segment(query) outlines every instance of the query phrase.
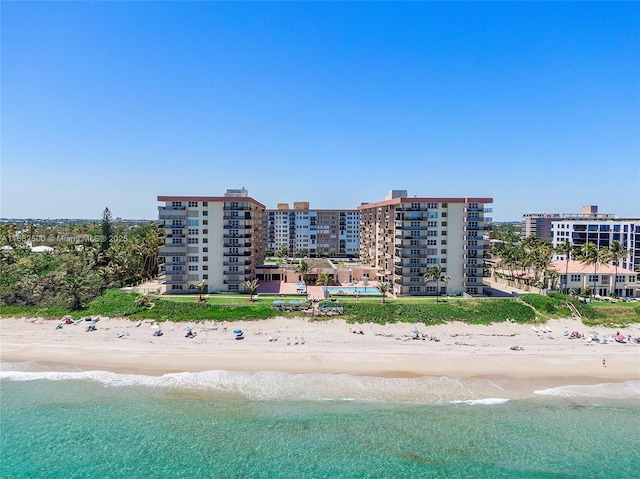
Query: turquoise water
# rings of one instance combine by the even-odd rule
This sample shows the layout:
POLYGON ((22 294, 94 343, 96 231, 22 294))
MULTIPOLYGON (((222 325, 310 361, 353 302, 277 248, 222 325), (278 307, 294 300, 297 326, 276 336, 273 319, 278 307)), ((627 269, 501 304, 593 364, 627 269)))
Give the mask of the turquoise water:
POLYGON ((125 375, 102 372, 40 372, 38 365, 4 365, 0 378, 1 407, 0 426, 1 478, 388 478, 514 478, 579 477, 623 478, 638 477, 640 453, 640 385, 636 382, 595 386, 555 388, 520 400, 496 397, 501 388, 482 380, 465 381, 430 378, 406 379, 362 378, 339 375, 299 375, 214 372, 157 377, 125 375))

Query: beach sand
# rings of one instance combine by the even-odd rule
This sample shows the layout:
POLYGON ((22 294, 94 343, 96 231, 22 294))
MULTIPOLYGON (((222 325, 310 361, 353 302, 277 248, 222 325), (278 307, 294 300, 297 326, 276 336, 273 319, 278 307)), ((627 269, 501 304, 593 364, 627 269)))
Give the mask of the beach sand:
MULTIPOLYGON (((441 376, 466 378, 483 377, 510 383, 510 387, 524 391, 564 384, 590 384, 621 381, 640 378, 640 344, 597 343, 564 337, 564 330, 586 332, 594 330, 601 334, 615 334, 616 330, 586 327, 576 320, 554 320, 547 323, 550 333, 535 333, 530 325, 502 323, 485 326, 455 322, 429 327, 423 324, 351 325, 342 320, 310 321, 304 318, 278 318, 266 320, 220 323, 216 329, 214 322, 192 323, 161 323, 163 336, 155 338, 151 320, 140 322, 123 319, 100 318, 96 331, 87 332, 84 322, 56 329, 57 321, 28 318, 7 318, 0 320, 0 359, 4 362, 33 361, 43 364, 62 364, 85 370, 94 369, 157 375, 174 372, 217 370, 252 372, 269 371, 292 373, 323 373, 396 377, 441 376), (414 326, 421 334, 441 340, 414 340, 414 326), (191 327, 198 334, 194 339, 185 338, 184 327, 191 327), (232 331, 237 328, 244 330, 244 340, 236 340, 232 331), (523 349, 515 352, 511 347, 518 345, 523 349)), ((636 337, 640 335, 640 325, 634 325, 619 332, 636 337)))

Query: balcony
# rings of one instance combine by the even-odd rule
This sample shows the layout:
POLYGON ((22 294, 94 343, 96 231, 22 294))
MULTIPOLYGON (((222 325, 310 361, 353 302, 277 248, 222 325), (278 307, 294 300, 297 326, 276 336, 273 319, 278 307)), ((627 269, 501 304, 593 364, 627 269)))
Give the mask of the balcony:
POLYGON ((465 249, 470 250, 480 250, 484 249, 484 245, 465 245, 465 249))
POLYGON ((169 266, 178 265, 184 265, 187 263, 184 261, 169 261, 171 262, 166 262, 162 264, 169 266))
POLYGON ((185 271, 168 270, 164 272, 167 275, 176 275, 181 276, 185 274, 186 274, 185 271))
POLYGON ((239 256, 237 257, 244 256, 251 256, 252 253, 249 251, 241 251, 243 252, 238 252, 234 253, 230 252, 225 252, 224 251, 223 256, 239 256))
POLYGON ((224 230, 225 229, 249 229, 253 226, 244 224, 234 225, 227 224, 223 225, 224 230))
POLYGON ((224 233, 223 238, 240 238, 238 239, 245 238, 251 238, 252 235, 250 234, 225 234, 224 233))
POLYGON ((251 206, 224 206, 223 209, 223 211, 249 211, 251 210, 251 206))
POLYGON ((223 247, 228 248, 250 248, 252 245, 252 243, 246 242, 244 243, 225 243, 224 242, 223 247))
POLYGON ((412 226, 408 225, 407 226, 400 224, 396 224, 395 227, 396 230, 425 230, 427 229, 427 225, 416 226, 412 226))
POLYGON ((176 251, 170 250, 172 251, 162 251, 162 247, 160 247, 159 254, 160 257, 171 256, 186 256, 186 252, 176 251))
POLYGON ((170 279, 166 279, 165 283, 168 284, 186 284, 186 282, 184 279, 172 278, 168 278, 170 279))
POLYGON ((227 261, 223 262, 223 265, 226 266, 234 266, 249 265, 253 262, 250 260, 245 260, 243 261, 239 261, 233 262, 227 261))
POLYGON ((225 284, 236 285, 236 284, 238 285, 242 284, 245 280, 241 279, 237 280, 230 280, 227 279, 223 280, 224 285, 225 284))
POLYGON ((159 215, 159 219, 185 219, 186 217, 186 212, 178 213, 162 213, 162 211, 159 215))
POLYGON ((164 225, 158 225, 158 228, 163 229, 183 229, 187 226, 183 225, 174 225, 170 224, 164 225))
POLYGON ((162 245, 161 248, 183 248, 187 246, 187 243, 169 243, 162 245))
POLYGON ((419 258, 423 257, 423 255, 414 253, 402 252, 398 253, 396 253, 395 257, 406 258, 419 258))
POLYGON ((250 220, 252 219, 250 215, 230 215, 226 214, 222 216, 224 220, 234 220, 243 221, 250 220))
POLYGON ((182 206, 159 206, 158 208, 159 212, 166 211, 184 211, 186 207, 182 206))
POLYGON ((247 275, 252 274, 252 270, 250 269, 245 269, 237 271, 223 270, 223 274, 226 275, 247 275))
POLYGON ((168 234, 164 235, 164 237, 169 238, 183 238, 187 236, 184 233, 176 234, 171 233, 173 234, 168 234))

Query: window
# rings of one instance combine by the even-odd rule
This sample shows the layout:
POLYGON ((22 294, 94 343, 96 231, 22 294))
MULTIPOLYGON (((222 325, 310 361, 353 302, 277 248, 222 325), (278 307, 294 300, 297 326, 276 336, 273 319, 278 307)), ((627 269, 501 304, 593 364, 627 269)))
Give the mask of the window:
POLYGON ((196 229, 188 229, 188 234, 191 235, 198 235, 198 230, 196 229))
POLYGON ((204 243, 208 243, 208 238, 204 237, 202 242, 204 243))
POLYGON ((588 275, 588 282, 597 282, 598 278, 598 275, 588 275))
POLYGON ((196 208, 198 206, 198 202, 196 201, 189 201, 188 203, 188 207, 191 208, 196 208))
POLYGON ((580 282, 581 280, 581 275, 577 274, 571 274, 570 277, 570 281, 573 282, 580 282))
POLYGON ((195 238, 188 238, 188 243, 191 244, 198 244, 198 239, 197 237, 195 238))
POLYGON ((430 227, 437 227, 438 225, 437 221, 428 221, 427 226, 430 227))
POLYGON ((203 247, 202 251, 204 252, 208 252, 208 247, 203 247))
POLYGON ((203 268, 202 269, 206 271, 208 270, 208 266, 207 265, 203 265, 203 268))
POLYGON ((208 220, 203 220, 202 223, 204 225, 208 225, 208 220))
POLYGON ((198 265, 189 265, 188 268, 189 271, 198 271, 198 265))
POLYGON ((208 210, 203 210, 202 213, 203 216, 208 216, 208 210))
POLYGON ((203 256, 202 261, 204 262, 208 262, 208 256, 203 256))
POLYGON ((447 244, 447 240, 446 239, 442 239, 441 241, 441 245, 445 245, 447 244))
POLYGON ((446 248, 442 248, 441 250, 441 254, 447 254, 447 250, 446 248))
POLYGON ((447 212, 442 212, 441 215, 442 219, 443 218, 447 217, 447 212))
POLYGON ((427 287, 425 289, 427 293, 435 293, 436 291, 436 287, 434 286, 425 286, 427 287))
POLYGON ((437 244, 437 240, 433 239, 429 239, 428 241, 427 239, 427 245, 430 246, 436 246, 437 244))
POLYGON ((427 208, 430 209, 437 209, 438 205, 437 203, 427 203, 427 208))
POLYGON ((178 238, 173 238, 172 240, 172 244, 181 244, 183 243, 182 239, 178 238))
POLYGON ((447 221, 443 221, 441 224, 442 227, 447 227, 447 221))
POLYGON ((439 235, 437 234, 439 233, 435 230, 429 230, 431 231, 427 231, 427 236, 432 237, 439 235))
POLYGON ((202 234, 208 234, 208 229, 203 229, 202 234))
POLYGON ((182 202, 180 201, 173 201, 171 205, 174 208, 178 208, 182 207, 182 202))
POLYGON ((198 256, 189 256, 188 259, 189 262, 198 262, 198 256))
POLYGON ((198 220, 196 219, 189 219, 188 222, 188 226, 198 226, 198 220))
POLYGON ((209 279, 208 278, 208 274, 203 274, 202 278, 205 280, 209 279))

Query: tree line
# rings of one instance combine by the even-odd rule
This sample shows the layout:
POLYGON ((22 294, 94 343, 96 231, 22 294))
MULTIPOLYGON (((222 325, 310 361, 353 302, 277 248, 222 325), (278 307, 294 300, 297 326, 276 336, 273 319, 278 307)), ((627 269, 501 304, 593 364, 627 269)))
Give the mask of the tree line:
POLYGON ((160 242, 157 225, 153 222, 137 225, 114 223, 107 207, 103 213, 101 222, 69 223, 30 223, 26 226, 15 223, 3 223, 0 228, 0 305, 41 306, 63 306, 72 309, 80 309, 109 288, 121 287, 155 277, 158 270, 158 249, 160 242), (31 248, 34 242, 50 245, 54 248, 52 252, 34 252, 31 248))
MULTIPOLYGON (((554 248, 549 241, 532 236, 521 239, 511 233, 507 233, 491 249, 491 254, 498 258, 501 269, 508 271, 508 277, 528 285, 562 291, 566 293, 570 293, 567 280, 569 273, 569 260, 575 260, 594 267, 594 279, 600 265, 609 264, 615 266, 615 275, 612 296, 617 288, 617 273, 620 262, 628 256, 629 252, 623 246, 620 241, 613 241, 610 246, 598 248, 592 241, 578 247, 567 239, 554 248), (564 282, 560 280, 561 276, 556 270, 550 267, 554 255, 564 256, 565 260, 564 282)), ((587 293, 594 291, 596 286, 594 281, 593 289, 587 293)))

